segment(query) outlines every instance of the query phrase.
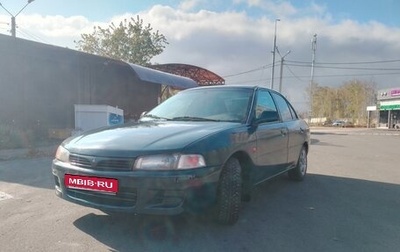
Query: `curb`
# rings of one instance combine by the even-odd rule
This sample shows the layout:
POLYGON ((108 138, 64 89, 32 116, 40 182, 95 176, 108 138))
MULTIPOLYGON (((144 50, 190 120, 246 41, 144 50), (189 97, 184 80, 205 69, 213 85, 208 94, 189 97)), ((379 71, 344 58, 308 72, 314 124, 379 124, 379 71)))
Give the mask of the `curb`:
POLYGON ((41 157, 54 157, 55 153, 57 149, 58 145, 54 146, 49 146, 32 148, 16 149, 12 149, 0 150, 0 161, 4 161, 18 159, 36 158, 41 157))

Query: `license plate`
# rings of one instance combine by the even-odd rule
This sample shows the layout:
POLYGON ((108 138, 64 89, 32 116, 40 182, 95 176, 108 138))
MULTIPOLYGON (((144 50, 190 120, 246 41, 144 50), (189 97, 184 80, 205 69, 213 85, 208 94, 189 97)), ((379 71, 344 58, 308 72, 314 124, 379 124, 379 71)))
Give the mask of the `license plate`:
POLYGON ((86 190, 93 191, 112 193, 117 193, 118 189, 118 180, 116 179, 110 178, 96 177, 88 176, 84 176, 65 174, 64 182, 66 187, 69 188, 86 190))

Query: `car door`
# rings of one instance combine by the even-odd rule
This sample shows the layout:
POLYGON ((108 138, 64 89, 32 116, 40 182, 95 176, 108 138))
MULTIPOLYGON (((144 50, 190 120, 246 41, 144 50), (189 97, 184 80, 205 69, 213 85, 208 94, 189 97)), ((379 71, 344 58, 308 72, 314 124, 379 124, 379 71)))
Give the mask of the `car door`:
POLYGON ((288 152, 288 140, 287 129, 284 123, 280 119, 276 106, 269 91, 267 90, 261 89, 257 91, 255 107, 255 120, 257 127, 255 132, 257 141, 256 164, 255 170, 253 174, 254 182, 257 183, 262 181, 281 172, 287 162, 288 152))
POLYGON ((285 98, 281 95, 275 92, 272 92, 272 96, 277 106, 279 111, 280 111, 281 119, 286 126, 287 130, 288 142, 288 163, 286 168, 291 165, 296 163, 299 157, 300 151, 302 147, 305 140, 305 133, 306 135, 305 129, 302 129, 297 115, 293 108, 285 98))

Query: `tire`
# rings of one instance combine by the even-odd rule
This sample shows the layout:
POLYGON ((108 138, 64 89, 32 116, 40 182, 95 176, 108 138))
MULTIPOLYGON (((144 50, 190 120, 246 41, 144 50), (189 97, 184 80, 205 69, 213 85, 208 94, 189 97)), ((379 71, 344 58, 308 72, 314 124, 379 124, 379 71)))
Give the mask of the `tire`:
POLYGON ((295 168, 291 169, 293 170, 288 171, 289 178, 293 180, 300 181, 302 181, 304 178, 306 174, 307 170, 307 152, 305 147, 303 146, 300 152, 299 158, 295 168))
POLYGON ((237 222, 239 215, 241 204, 242 189, 241 168, 239 161, 235 158, 230 158, 224 166, 222 170, 218 186, 217 193, 217 200, 214 213, 216 221, 222 224, 233 224, 237 222))

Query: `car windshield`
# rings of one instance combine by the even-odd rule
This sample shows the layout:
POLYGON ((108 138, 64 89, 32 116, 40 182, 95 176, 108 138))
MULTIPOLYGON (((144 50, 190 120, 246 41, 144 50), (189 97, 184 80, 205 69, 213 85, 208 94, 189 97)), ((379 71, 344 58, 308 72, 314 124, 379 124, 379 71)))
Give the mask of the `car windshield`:
POLYGON ((227 89, 199 88, 201 89, 188 90, 175 95, 144 115, 140 120, 157 120, 194 121, 218 121, 241 122, 245 122, 248 114, 249 106, 253 92, 251 89, 235 88, 227 89))

